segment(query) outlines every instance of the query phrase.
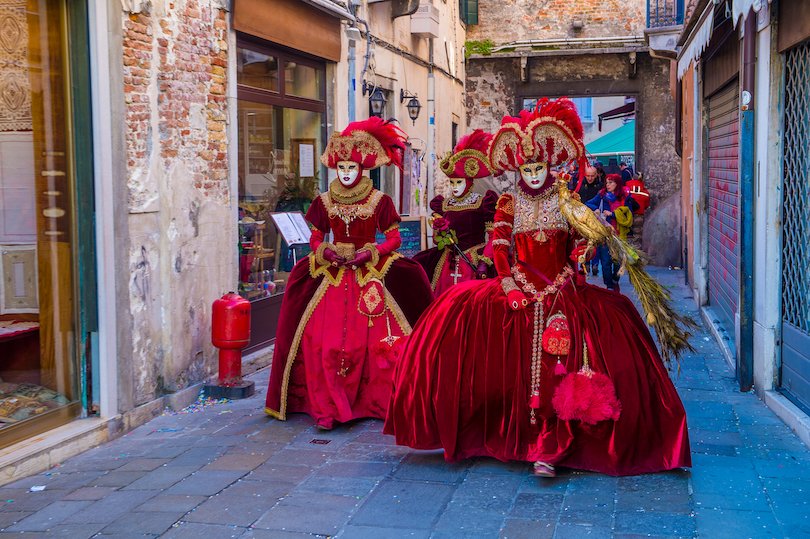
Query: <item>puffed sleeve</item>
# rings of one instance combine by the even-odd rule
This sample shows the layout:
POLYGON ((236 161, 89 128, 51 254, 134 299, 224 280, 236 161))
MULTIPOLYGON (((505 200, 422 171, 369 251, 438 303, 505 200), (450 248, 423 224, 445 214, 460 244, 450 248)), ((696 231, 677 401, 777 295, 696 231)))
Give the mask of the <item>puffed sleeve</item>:
POLYGON ((430 208, 433 212, 443 216, 445 212, 444 213, 443 208, 444 196, 438 195, 433 198, 429 204, 430 208))
POLYGON ((317 196, 312 202, 309 209, 306 214, 306 220, 312 224, 317 230, 319 230, 325 234, 330 231, 330 227, 328 213, 320 196, 317 196))
POLYGON ((392 200, 389 195, 383 195, 375 210, 375 218, 377 223, 377 227, 381 232, 385 233, 394 227, 397 227, 401 220, 401 218, 396 210, 392 200))

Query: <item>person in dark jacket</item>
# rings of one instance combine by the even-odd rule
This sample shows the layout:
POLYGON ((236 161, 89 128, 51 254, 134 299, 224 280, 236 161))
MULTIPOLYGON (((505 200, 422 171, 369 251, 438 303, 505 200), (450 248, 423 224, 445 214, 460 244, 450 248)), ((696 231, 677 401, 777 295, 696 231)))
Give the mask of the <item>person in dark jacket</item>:
MULTIPOLYGON (((616 217, 616 210, 623 206, 629 208, 632 219, 632 214, 639 210, 639 205, 626 190, 621 176, 614 174, 609 174, 606 179, 605 187, 593 198, 584 204, 590 208, 603 218, 619 232, 619 223, 616 217)), ((618 271, 620 266, 612 261, 607 245, 603 244, 597 248, 597 256, 601 263, 604 284, 609 289, 619 292, 619 280, 618 271)))
MULTIPOLYGON (((605 186, 599 178, 597 169, 592 166, 585 168, 585 178, 580 187, 576 192, 580 195, 580 199, 583 203, 591 200, 598 195, 599 191, 605 186)), ((596 257, 586 262, 586 270, 590 266, 590 271, 594 276, 598 275, 598 271, 600 260, 596 257)))

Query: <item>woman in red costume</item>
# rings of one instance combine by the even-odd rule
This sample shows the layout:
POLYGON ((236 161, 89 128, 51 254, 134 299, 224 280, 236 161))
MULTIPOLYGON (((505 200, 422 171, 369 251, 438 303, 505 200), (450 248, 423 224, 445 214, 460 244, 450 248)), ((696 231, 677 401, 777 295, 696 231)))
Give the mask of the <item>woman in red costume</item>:
POLYGON ((499 198, 494 225, 494 259, 499 279, 469 282, 455 286, 430 306, 407 341, 395 373, 395 386, 384 432, 395 435, 397 443, 419 449, 443 448, 448 462, 478 456, 534 462, 535 475, 554 476, 557 465, 620 476, 691 466, 685 411, 648 330, 631 301, 618 293, 588 285, 576 277, 572 261, 588 247, 567 222, 560 209, 560 186, 548 175, 548 168, 574 160, 585 170, 581 124, 571 100, 541 100, 533 113, 523 112, 519 118, 505 117, 490 146, 490 161, 499 170, 519 170, 521 178, 514 193, 499 198))
POLYGON ((377 117, 351 123, 342 133, 333 135, 320 161, 338 173, 328 190, 313 201, 305 217, 314 228, 310 242, 313 252, 293 268, 282 303, 266 404, 267 414, 282 420, 291 412, 305 412, 313 418, 319 428, 330 429, 336 424, 363 417, 385 418, 390 397, 394 362, 401 341, 433 298, 427 277, 419 265, 396 252, 401 243, 399 231, 400 218, 390 197, 372 187, 372 181, 361 173, 391 163, 401 168, 404 140, 400 130, 377 117), (385 241, 379 245, 374 242, 377 230, 385 234, 385 241), (334 244, 323 241, 330 230, 334 237, 334 244))
POLYGON ((432 248, 419 253, 412 258, 422 265, 430 279, 434 294, 437 298, 453 285, 477 278, 495 277, 495 272, 492 260, 491 234, 497 199, 496 192, 489 190, 483 195, 472 191, 474 180, 494 174, 486 154, 493 135, 476 129, 472 134, 462 137, 453 152, 440 162, 440 169, 448 176, 452 193, 450 197, 437 196, 429 203, 434 216, 433 227, 446 235, 450 229, 456 234, 458 249, 452 246, 446 246, 442 249, 432 248), (466 260, 459 255, 458 250, 463 251, 466 260))

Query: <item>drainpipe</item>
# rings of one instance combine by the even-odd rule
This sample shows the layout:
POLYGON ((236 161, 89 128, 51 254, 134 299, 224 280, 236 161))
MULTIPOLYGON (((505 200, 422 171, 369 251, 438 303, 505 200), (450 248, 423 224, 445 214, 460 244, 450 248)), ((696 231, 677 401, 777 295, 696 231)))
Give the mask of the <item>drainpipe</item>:
POLYGON ((740 352, 738 368, 740 391, 745 392, 750 390, 753 386, 754 371, 753 320, 754 315, 753 292, 755 206, 754 193, 755 171, 755 127, 754 94, 756 78, 756 15, 749 12, 745 22, 744 30, 740 136, 740 273, 740 352))
POLYGON ((354 122, 356 118, 355 107, 355 94, 356 88, 355 71, 356 49, 354 40, 349 40, 348 69, 348 123, 354 122))
POLYGON ((429 159, 427 168, 426 185, 426 196, 424 202, 426 210, 429 202, 435 195, 435 181, 434 174, 435 152, 435 93, 434 62, 434 38, 429 38, 429 67, 427 91, 428 91, 427 107, 428 121, 427 152, 429 159))

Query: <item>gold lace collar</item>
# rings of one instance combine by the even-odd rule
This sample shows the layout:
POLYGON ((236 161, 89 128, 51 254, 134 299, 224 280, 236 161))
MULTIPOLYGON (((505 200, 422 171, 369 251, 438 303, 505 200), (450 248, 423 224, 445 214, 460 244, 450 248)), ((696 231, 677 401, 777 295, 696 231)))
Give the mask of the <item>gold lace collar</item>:
POLYGON ((367 197, 373 188, 372 180, 368 177, 363 176, 356 186, 347 189, 338 179, 333 180, 329 188, 329 192, 332 199, 336 202, 342 204, 353 204, 361 201, 367 197))

